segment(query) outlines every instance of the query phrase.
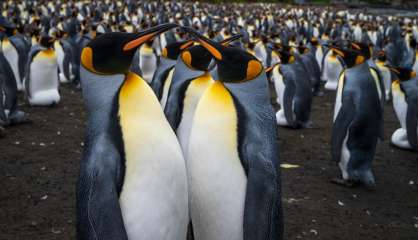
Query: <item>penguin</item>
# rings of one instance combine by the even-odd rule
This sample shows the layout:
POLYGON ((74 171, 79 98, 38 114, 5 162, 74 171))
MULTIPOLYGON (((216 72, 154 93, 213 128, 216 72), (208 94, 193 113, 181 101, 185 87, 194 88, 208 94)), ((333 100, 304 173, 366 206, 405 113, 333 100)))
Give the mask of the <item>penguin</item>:
POLYGON ((182 240, 186 239, 188 220, 188 199, 187 179, 184 159, 176 137, 165 117, 157 98, 145 80, 141 76, 129 71, 135 51, 145 42, 165 31, 174 28, 177 24, 162 24, 137 33, 126 33, 116 32, 104 34, 94 39, 82 49, 80 72, 83 96, 88 114, 86 137, 86 143, 80 167, 80 173, 77 185, 77 225, 78 239, 165 239, 182 240))
POLYGON ((55 39, 49 36, 42 36, 38 45, 32 47, 31 49, 26 67, 25 88, 26 97, 30 105, 35 106, 51 106, 59 103, 60 99, 59 89, 58 65, 56 53, 53 47, 55 39))
POLYGON ((386 101, 390 101, 391 97, 391 91, 392 77, 390 69, 386 65, 386 55, 384 51, 382 50, 378 52, 377 55, 375 62, 376 66, 380 73, 381 78, 382 76, 382 81, 384 86, 385 96, 386 101))
POLYGON ((153 76, 153 78, 150 84, 154 92, 159 100, 164 110, 168 95, 168 91, 170 87, 173 75, 175 65, 178 57, 183 50, 193 45, 194 41, 179 41, 181 42, 176 42, 168 44, 164 49, 163 47, 162 53, 158 61, 158 66, 153 76))
POLYGON ((18 91, 23 91, 23 82, 25 66, 28 55, 29 50, 29 46, 25 40, 22 35, 18 36, 15 36, 16 30, 15 25, 12 24, 2 17, 1 16, 0 21, 0 25, 3 25, 2 29, 0 29, 1 34, 0 35, 1 49, 10 66, 12 69, 16 83, 18 91), (1 23, 4 22, 4 24, 1 23))
POLYGON ((372 189, 375 185, 375 179, 372 170, 372 163, 379 138, 383 140, 383 103, 382 98, 383 94, 380 81, 377 70, 373 69, 368 65, 367 60, 362 54, 362 52, 355 49, 350 45, 344 46, 330 45, 331 49, 341 58, 346 67, 340 75, 334 109, 334 119, 332 128, 331 149, 332 159, 337 162, 342 173, 342 179, 333 179, 332 182, 346 186, 353 186, 357 184, 362 184, 367 188, 372 189))
POLYGON ((280 57, 281 63, 273 66, 272 73, 272 78, 278 98, 277 101, 281 108, 276 114, 276 121, 279 126, 298 128, 311 127, 310 116, 312 101, 312 95, 311 84, 306 70, 300 60, 296 59, 294 55, 290 53, 290 48, 287 46, 283 46, 283 49, 279 50, 278 54, 280 57))
POLYGON ((418 79, 416 76, 416 72, 408 68, 401 68, 390 68, 395 74, 397 78, 392 83, 393 106, 397 117, 400 123, 401 127, 392 134, 391 140, 392 144, 400 148, 418 151, 418 140, 417 142, 418 129, 417 125, 418 121, 418 79))
POLYGON ((324 87, 328 90, 334 91, 337 89, 339 77, 343 69, 343 67, 341 63, 337 57, 337 53, 333 50, 329 50, 324 56, 323 63, 323 78, 325 79, 326 83, 324 87))
MULTIPOLYGON (((26 113, 18 109, 18 96, 17 81, 15 80, 15 76, 11 66, 2 51, 0 51, 0 115, 0 126, 4 126, 3 127, 15 124, 24 123, 29 121, 26 113)), ((5 19, 0 17, 0 35, 4 34, 3 31, 10 31, 12 28, 12 24, 5 19)))
MULTIPOLYGON (((165 106, 163 105, 167 119, 177 135, 183 152, 187 153, 192 120, 197 105, 203 93, 213 80, 213 71, 211 63, 212 61, 212 56, 203 46, 197 45, 188 48, 182 52, 176 64, 172 79, 172 83, 166 91, 168 95, 165 106)), ((239 39, 242 35, 235 35, 231 37, 223 40, 219 43, 225 45, 226 45, 235 40, 239 39)))
POLYGON ((277 129, 274 118, 274 113, 269 101, 268 84, 262 64, 257 58, 242 49, 224 46, 211 40, 188 28, 188 32, 193 35, 198 42, 209 51, 216 61, 217 71, 217 76, 203 94, 198 104, 193 118, 189 148, 186 159, 188 173, 190 214, 193 227, 193 233, 196 240, 217 239, 221 240, 262 239, 281 240, 283 235, 282 222, 279 163, 278 154, 277 129))
POLYGON ((157 57, 152 46, 152 40, 150 40, 150 41, 142 45, 139 49, 139 67, 141 71, 142 75, 149 84, 152 80, 155 71, 157 67, 157 57))
POLYGON ((65 32, 64 34, 62 30, 58 30, 55 42, 54 43, 54 49, 56 53, 57 61, 59 69, 59 81, 62 83, 67 83, 71 82, 74 78, 73 67, 75 65, 73 54, 74 56, 74 49, 70 42, 66 39, 64 38, 65 32))
POLYGON ((319 96, 323 95, 320 90, 321 77, 321 73, 314 54, 313 51, 306 47, 302 44, 300 44, 296 49, 297 56, 299 57, 304 66, 306 71, 308 74, 310 81, 312 89, 313 95, 315 96, 319 96))

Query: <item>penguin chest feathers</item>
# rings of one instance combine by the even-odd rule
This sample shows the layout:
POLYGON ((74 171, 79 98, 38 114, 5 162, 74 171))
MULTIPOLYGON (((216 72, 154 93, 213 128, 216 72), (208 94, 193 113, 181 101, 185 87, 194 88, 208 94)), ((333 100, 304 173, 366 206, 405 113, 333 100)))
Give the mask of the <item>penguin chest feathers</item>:
POLYGON ((137 239, 146 235, 146 232, 154 232, 159 239, 162 231, 171 232, 173 236, 177 236, 177 223, 186 221, 187 211, 187 184, 184 160, 175 135, 165 118, 159 103, 152 90, 145 81, 136 74, 129 73, 119 92, 118 104, 119 108, 118 112, 125 154, 125 175, 119 200, 126 229, 130 239, 137 239), (164 224, 154 224, 158 222, 164 224))

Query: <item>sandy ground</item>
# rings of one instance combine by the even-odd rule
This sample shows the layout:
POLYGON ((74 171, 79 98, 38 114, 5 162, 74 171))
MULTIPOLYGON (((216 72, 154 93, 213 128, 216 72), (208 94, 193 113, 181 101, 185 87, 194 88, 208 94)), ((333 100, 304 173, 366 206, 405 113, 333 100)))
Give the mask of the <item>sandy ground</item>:
MULTIPOLYGON (((399 126, 392 108, 388 104, 385 113, 385 141, 379 144, 374 164, 374 171, 378 187, 372 192, 360 188, 348 189, 330 183, 328 179, 340 175, 335 163, 330 161, 330 133, 334 96, 330 91, 325 96, 315 98, 312 116, 315 128, 299 130, 279 128, 281 162, 300 166, 293 169, 282 169, 283 201, 285 224, 285 239, 404 239, 418 239, 418 154, 398 149, 390 145, 389 141, 391 133, 399 126)), ((20 108, 29 113, 33 123, 7 128, 6 136, 0 140, 0 240, 28 239, 37 240, 64 239, 75 239, 75 186, 84 138, 85 115, 80 92, 66 86, 61 91, 63 100, 58 106, 50 108, 31 108, 25 105, 20 108)))

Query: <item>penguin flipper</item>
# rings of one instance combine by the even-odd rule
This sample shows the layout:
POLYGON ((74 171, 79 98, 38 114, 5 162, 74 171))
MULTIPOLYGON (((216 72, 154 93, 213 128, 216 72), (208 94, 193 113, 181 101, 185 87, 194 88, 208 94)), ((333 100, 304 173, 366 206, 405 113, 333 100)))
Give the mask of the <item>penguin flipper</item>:
POLYGON ((413 149, 418 150, 418 138, 417 134, 418 116, 418 106, 414 103, 411 101, 408 105, 406 117, 406 123, 407 137, 408 141, 413 149))
POLYGON ((339 162, 341 155, 341 147, 346 136, 348 128, 354 117, 354 113, 355 109, 353 100, 351 96, 345 96, 342 101, 342 105, 333 125, 332 130, 331 148, 332 160, 339 162))
POLYGON ((122 177, 121 164, 122 160, 118 151, 110 139, 103 134, 97 138, 90 148, 87 143, 80 168, 80 175, 77 184, 77 231, 78 239, 92 239, 111 240, 115 239, 122 240, 128 240, 127 234, 124 226, 121 209, 119 203, 119 194, 120 184, 122 177))
POLYGON ((288 122, 290 126, 295 127, 296 127, 296 122, 294 118, 293 107, 293 100, 295 93, 295 86, 289 80, 287 85, 286 83, 285 91, 284 89, 283 104, 284 114, 287 122, 288 122))

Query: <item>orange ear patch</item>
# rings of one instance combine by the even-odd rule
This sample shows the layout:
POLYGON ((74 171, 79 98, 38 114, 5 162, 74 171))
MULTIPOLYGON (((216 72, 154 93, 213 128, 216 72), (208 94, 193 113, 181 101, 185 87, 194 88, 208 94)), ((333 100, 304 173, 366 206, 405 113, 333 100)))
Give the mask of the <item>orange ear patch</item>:
POLYGON ((262 64, 259 61, 255 60, 250 60, 248 63, 247 67, 246 80, 251 80, 255 78, 262 72, 263 68, 262 64))
POLYGON ((188 51, 186 51, 182 53, 182 59, 185 64, 189 67, 192 68, 191 61, 192 63, 192 57, 190 52, 188 51))
POLYGON ((162 56, 167 58, 168 54, 167 50, 165 47, 162 51, 161 56, 162 54, 162 56))
POLYGON ((93 62, 93 50, 89 47, 84 47, 81 54, 81 62, 82 66, 91 72, 98 74, 102 74, 94 69, 93 62))
POLYGON ((356 57, 355 65, 358 65, 363 63, 365 59, 363 56, 360 55, 356 57))
POLYGON ((414 71, 412 71, 410 75, 411 75, 411 78, 413 78, 417 76, 416 72, 414 71))

